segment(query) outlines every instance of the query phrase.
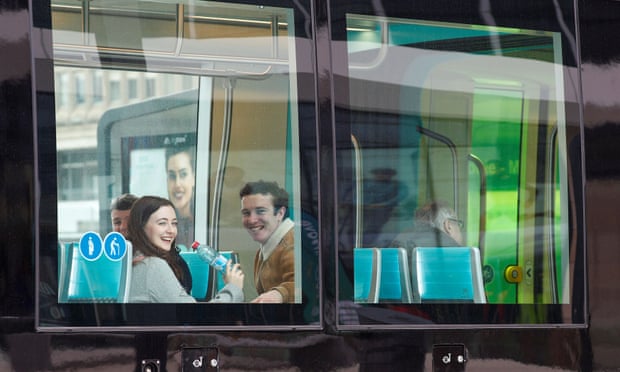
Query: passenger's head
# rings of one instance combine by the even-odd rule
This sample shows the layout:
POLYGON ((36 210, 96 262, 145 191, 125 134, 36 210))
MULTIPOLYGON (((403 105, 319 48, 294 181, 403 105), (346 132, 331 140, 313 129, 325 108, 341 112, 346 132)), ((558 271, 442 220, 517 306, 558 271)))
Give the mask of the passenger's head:
POLYGON ((443 202, 431 202, 417 209, 414 216, 415 220, 414 222, 416 226, 430 226, 444 232, 454 239, 457 243, 462 244, 464 243, 461 229, 462 223, 457 217, 453 209, 449 207, 443 202))
POLYGON ((127 193, 119 196, 113 200, 110 207, 111 211, 111 219, 113 231, 121 233, 125 238, 127 235, 127 228, 130 211, 131 207, 138 198, 135 195, 127 193))
POLYGON ((160 257, 167 256, 169 252, 173 250, 177 233, 177 219, 175 210, 173 204, 167 199, 155 196, 145 196, 138 199, 133 205, 130 212, 128 228, 128 234, 133 246, 147 256, 156 256, 160 257))
POLYGON ((252 238, 259 243, 264 244, 278 227, 287 214, 288 198, 288 194, 284 189, 280 188, 276 182, 268 182, 267 181, 248 182, 240 191, 242 220, 244 226, 252 238))
POLYGON ((182 217, 189 217, 193 215, 193 199, 195 183, 194 162, 194 151, 189 147, 168 147, 166 151, 167 186, 169 199, 182 217))

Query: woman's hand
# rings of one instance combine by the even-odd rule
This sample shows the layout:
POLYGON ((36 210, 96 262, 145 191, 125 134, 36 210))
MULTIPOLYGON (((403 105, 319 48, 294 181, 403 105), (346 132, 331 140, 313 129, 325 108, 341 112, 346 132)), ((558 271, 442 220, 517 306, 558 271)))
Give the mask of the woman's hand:
POLYGON ((227 264, 225 272, 223 276, 224 282, 227 284, 231 283, 236 285, 241 289, 243 289, 244 278, 244 274, 241 268, 239 263, 232 265, 230 259, 227 264))

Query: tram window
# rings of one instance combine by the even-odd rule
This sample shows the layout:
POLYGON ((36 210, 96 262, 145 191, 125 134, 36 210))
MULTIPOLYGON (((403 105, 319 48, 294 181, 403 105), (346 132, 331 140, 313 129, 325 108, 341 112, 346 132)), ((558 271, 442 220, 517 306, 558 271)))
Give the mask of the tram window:
MULTIPOLYGON (((40 141, 40 151, 57 161, 55 184, 42 192, 56 191, 55 220, 55 240, 41 235, 40 261, 54 263, 53 274, 40 276, 54 278, 58 296, 41 300, 39 326, 44 330, 56 327, 106 327, 138 326, 164 328, 192 325, 197 327, 300 326, 317 327, 319 299, 316 294, 318 271, 317 240, 308 238, 308 231, 316 232, 316 177, 303 176, 305 167, 315 165, 312 135, 300 136, 303 126, 315 127, 312 111, 313 101, 299 98, 299 92, 314 89, 311 82, 300 83, 297 74, 310 68, 296 58, 300 45, 307 42, 303 9, 277 6, 165 1, 131 1, 125 2, 52 0, 51 5, 55 109, 52 117, 45 111, 40 122, 54 122, 55 142, 40 141), (197 304, 187 305, 171 299, 158 299, 166 304, 136 303, 132 294, 133 262, 131 238, 111 234, 111 200, 124 193, 164 197, 172 202, 178 222, 176 244, 191 273, 192 241, 197 240, 222 252, 236 251, 244 271, 243 301, 224 305, 208 303, 223 285, 221 276, 204 264, 192 274, 197 291, 187 291, 197 304), (278 282, 254 283, 254 260, 265 240, 255 240, 242 223, 240 191, 246 183, 263 180, 277 183, 289 196, 281 217, 293 233, 292 257, 278 282), (279 294, 283 304, 255 304, 251 302, 272 289, 279 294)), ((295 6, 308 7, 303 0, 295 6)))
MULTIPOLYGON (((569 235, 571 181, 567 150, 571 120, 578 122, 578 117, 566 117, 575 86, 565 86, 570 74, 562 57, 570 46, 562 42, 561 30, 547 31, 421 19, 338 13, 347 29, 335 29, 333 38, 347 47, 333 49, 346 51, 333 60, 346 61, 347 79, 337 81, 339 124, 344 134, 338 143, 339 217, 339 296, 342 327, 394 324, 416 327, 440 324, 562 323, 561 314, 584 305, 571 303, 571 283, 584 283, 569 260, 577 253, 569 235), (499 305, 516 310, 508 315, 477 307, 499 305), (419 256, 423 248, 435 248, 436 255, 419 256), (542 316, 535 308, 540 305, 548 305, 549 313, 542 316), (452 254, 462 250, 461 261, 455 263, 452 254), (402 249, 400 259, 394 259, 394 249, 402 249)), ((385 12, 399 13, 388 6, 385 12)))

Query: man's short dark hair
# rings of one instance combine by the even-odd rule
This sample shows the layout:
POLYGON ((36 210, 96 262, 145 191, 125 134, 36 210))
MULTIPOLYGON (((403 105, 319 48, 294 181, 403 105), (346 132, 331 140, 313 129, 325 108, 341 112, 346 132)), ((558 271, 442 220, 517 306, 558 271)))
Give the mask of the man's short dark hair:
POLYGON ((277 210, 284 206, 288 211, 288 202, 289 196, 286 190, 282 188, 275 182, 271 182, 260 180, 259 181, 251 182, 246 183, 239 193, 240 199, 248 195, 262 194, 263 195, 272 195, 274 206, 277 210))
POLYGON ((138 197, 134 195, 129 193, 126 193, 119 196, 112 201, 110 209, 113 210, 119 210, 121 211, 130 210, 133 205, 138 198, 138 197))

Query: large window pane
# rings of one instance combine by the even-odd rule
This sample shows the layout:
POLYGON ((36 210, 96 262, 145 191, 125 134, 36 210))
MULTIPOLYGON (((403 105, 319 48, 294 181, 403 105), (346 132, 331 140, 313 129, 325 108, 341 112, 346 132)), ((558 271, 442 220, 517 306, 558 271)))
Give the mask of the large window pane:
MULTIPOLYGON (((472 323, 489 322, 485 315, 462 304, 558 305, 571 303, 570 288, 569 195, 565 78, 562 38, 559 32, 410 19, 392 18, 350 13, 346 15, 346 79, 338 80, 337 98, 341 129, 349 129, 350 143, 339 142, 339 217, 340 299, 344 307, 351 301, 358 307, 359 322, 415 323, 472 323), (391 318, 390 311, 376 309, 392 309, 393 304, 402 304, 396 310, 414 315, 391 318)), ((547 322, 547 317, 533 312, 516 321, 547 322)))
MULTIPOLYGON (((302 255, 302 246, 315 243, 305 239, 304 229, 317 230, 311 190, 316 189, 316 177, 302 177, 303 164, 315 164, 313 152, 306 151, 307 161, 301 159, 300 126, 314 127, 315 121, 307 115, 305 125, 300 120, 297 49, 309 35, 293 35, 300 12, 291 8, 219 3, 161 1, 153 2, 133 1, 125 2, 59 0, 52 4, 56 109, 55 122, 57 170, 57 251, 51 254, 58 262, 58 303, 83 310, 67 314, 66 325, 101 325, 102 318, 89 318, 90 309, 109 308, 109 325, 173 326, 179 324, 230 326, 265 324, 294 325, 318 323, 318 298, 315 293, 318 255, 302 255), (168 313, 169 306, 149 304, 157 316, 148 324, 128 311, 116 318, 116 302, 131 302, 136 275, 129 279, 143 253, 138 251, 116 258, 131 237, 113 235, 112 201, 124 193, 169 199, 174 207, 176 249, 188 275, 174 272, 186 295, 179 301, 158 298, 150 302, 197 302, 197 309, 168 313), (232 305, 226 315, 208 311, 208 304, 225 285, 222 275, 201 261, 191 247, 195 240, 212 247, 228 257, 238 257, 245 273, 242 301, 232 305), (246 183, 262 181, 275 182, 288 196, 284 205, 275 204, 272 219, 254 218, 252 224, 244 224, 239 193, 246 183), (276 292, 265 298, 288 303, 259 318, 242 309, 265 292, 276 292), (285 266, 269 266, 283 274, 273 285, 254 263, 277 255, 289 255, 285 266), (106 258, 123 264, 106 263, 98 268, 89 266, 106 258), (262 231, 273 232, 274 242, 263 238, 262 231), (115 292, 102 287, 109 281, 119 289, 115 292), (120 295, 126 287, 130 294, 120 295)), ((309 135, 303 141, 316 143, 309 135)))

